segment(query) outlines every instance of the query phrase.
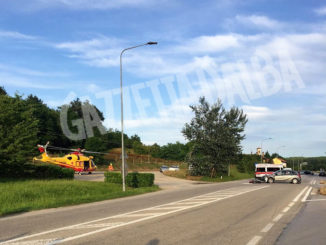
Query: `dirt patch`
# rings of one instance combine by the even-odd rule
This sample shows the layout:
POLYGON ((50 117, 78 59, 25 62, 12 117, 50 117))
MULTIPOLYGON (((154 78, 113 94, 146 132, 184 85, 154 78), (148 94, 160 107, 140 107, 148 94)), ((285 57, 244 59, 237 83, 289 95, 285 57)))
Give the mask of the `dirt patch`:
POLYGON ((321 186, 323 187, 320 187, 319 193, 322 195, 326 195, 326 186, 321 186))
POLYGON ((326 181, 324 180, 320 181, 320 184, 326 184, 326 181))

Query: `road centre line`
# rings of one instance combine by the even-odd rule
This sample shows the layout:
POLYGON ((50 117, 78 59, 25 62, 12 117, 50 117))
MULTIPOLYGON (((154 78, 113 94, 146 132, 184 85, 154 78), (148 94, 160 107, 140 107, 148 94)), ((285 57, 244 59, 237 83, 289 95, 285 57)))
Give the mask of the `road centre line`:
MULTIPOLYGON (((104 228, 100 230, 95 231, 79 235, 67 238, 61 240, 56 243, 55 244, 69 241, 81 238, 87 236, 91 235, 108 230, 119 227, 131 224, 136 223, 150 219, 155 218, 153 217, 158 217, 169 214, 189 209, 191 207, 187 207, 183 209, 170 211, 166 213, 154 216, 147 217, 141 218, 143 219, 136 220, 120 225, 114 227, 110 227, 104 228)), ((202 204, 197 204, 192 207, 198 207, 203 205, 208 203, 201 203, 202 204)), ((216 202, 214 201, 210 201, 209 203, 216 202)), ((264 187, 256 189, 256 190, 264 188, 264 187)), ((249 191, 251 190, 242 193, 242 194, 247 192, 251 192, 249 191)), ((236 196, 235 194, 234 196, 236 196)))
POLYGON ((283 214, 279 214, 272 220, 275 222, 279 221, 283 216, 283 214))
POLYGON ((312 187, 310 187, 307 191, 305 195, 301 200, 301 202, 305 202, 309 195, 312 189, 312 187))
POLYGON ((307 185, 293 200, 293 202, 297 202, 301 196, 308 187, 307 185))
POLYGON ((282 212, 285 213, 290 209, 289 205, 288 207, 284 208, 282 212))
POLYGON ((287 206, 291 207, 296 203, 292 202, 287 206))
POLYGON ((326 199, 314 199, 312 200, 306 200, 306 202, 310 202, 321 201, 326 201, 326 199))
POLYGON ((169 207, 164 207, 152 208, 152 210, 160 210, 173 209, 177 209, 187 207, 189 206, 171 206, 169 207))
POLYGON ((246 244, 249 245, 256 245, 262 238, 262 236, 255 236, 246 244))
MULTIPOLYGON (((217 197, 216 199, 205 202, 201 202, 193 205, 180 207, 180 206, 176 207, 170 211, 162 213, 157 213, 157 214, 145 217, 131 221, 118 224, 114 226, 108 227, 79 235, 74 236, 55 241, 53 244, 69 241, 94 234, 108 230, 119 227, 135 223, 169 214, 197 207, 224 199, 240 195, 245 193, 254 191, 269 187, 270 186, 262 186, 264 187, 244 188, 242 189, 238 187, 234 187, 239 192, 234 192, 228 196, 221 198, 217 197)), ((188 200, 189 201, 199 197, 205 197, 205 195, 213 195, 214 193, 218 194, 220 191, 210 193, 206 194, 197 196, 182 200, 160 205, 123 214, 120 214, 112 216, 72 225, 59 228, 38 233, 16 238, 8 241, 0 242, 0 244, 6 244, 34 237, 56 232, 65 230, 70 229, 75 229, 81 226, 93 223, 104 221, 109 219, 118 218, 125 218, 129 215, 137 213, 141 211, 149 211, 154 210, 160 208, 167 208, 166 205, 175 205, 182 204, 181 202, 188 200)))
MULTIPOLYGON (((287 207, 283 209, 282 213, 277 215, 273 220, 273 222, 267 224, 261 231, 262 233, 266 233, 267 232, 271 229, 274 224, 282 218, 284 214, 285 213, 296 203, 306 190, 307 190, 308 186, 307 186, 302 190, 301 190, 299 194, 294 198, 292 202, 289 203, 287 207), (275 223, 273 223, 274 221, 275 223)), ((258 243, 262 237, 263 236, 255 236, 246 244, 249 245, 254 245, 258 243)), ((306 193, 309 193, 309 189, 308 192, 306 193)), ((312 188, 311 186, 310 188, 312 188)), ((325 200, 326 202, 326 199, 325 200)))
POLYGON ((273 227, 274 223, 268 223, 261 231, 261 232, 266 233, 267 232, 273 227))

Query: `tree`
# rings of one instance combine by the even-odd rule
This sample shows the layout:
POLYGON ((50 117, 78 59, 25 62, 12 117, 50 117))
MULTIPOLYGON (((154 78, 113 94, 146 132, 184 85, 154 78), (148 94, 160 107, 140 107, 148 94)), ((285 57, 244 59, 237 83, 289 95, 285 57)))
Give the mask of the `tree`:
POLYGON ((17 94, 15 97, 5 96, 0 96, 0 163, 1 175, 9 177, 11 176, 15 176, 19 177, 24 170, 24 163, 35 154, 37 141, 38 127, 39 122, 34 115, 35 109, 19 96, 17 94))
POLYGON ((210 106, 204 97, 199 98, 199 105, 190 106, 195 115, 189 124, 187 122, 182 130, 183 135, 190 141, 192 142, 192 149, 187 157, 187 161, 192 167, 192 174, 195 175, 214 176, 218 173, 225 173, 231 162, 237 159, 237 155, 241 153, 241 149, 240 142, 246 137, 243 133, 245 126, 247 122, 247 118, 243 111, 235 107, 233 107, 228 111, 224 108, 220 100, 210 106))
POLYGON ((5 89, 3 88, 5 87, 0 87, 0 96, 3 95, 7 95, 7 93, 5 89))

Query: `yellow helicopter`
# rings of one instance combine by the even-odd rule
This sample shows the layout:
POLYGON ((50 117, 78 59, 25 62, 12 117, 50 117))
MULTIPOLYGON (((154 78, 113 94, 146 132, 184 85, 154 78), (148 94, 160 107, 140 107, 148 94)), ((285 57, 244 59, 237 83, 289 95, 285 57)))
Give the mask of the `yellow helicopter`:
POLYGON ((37 145, 40 152, 41 153, 42 153, 40 158, 34 157, 33 160, 41 161, 47 163, 54 164, 65 168, 69 168, 73 169, 76 173, 80 174, 85 173, 91 174, 97 168, 93 161, 93 156, 86 156, 82 153, 93 153, 98 154, 97 152, 93 152, 87 151, 84 148, 83 150, 79 149, 70 149, 52 146, 49 146, 49 142, 47 142, 47 144, 43 146, 44 145, 37 145), (60 150, 67 150, 72 152, 62 157, 52 157, 48 155, 47 150, 47 149, 60 150))

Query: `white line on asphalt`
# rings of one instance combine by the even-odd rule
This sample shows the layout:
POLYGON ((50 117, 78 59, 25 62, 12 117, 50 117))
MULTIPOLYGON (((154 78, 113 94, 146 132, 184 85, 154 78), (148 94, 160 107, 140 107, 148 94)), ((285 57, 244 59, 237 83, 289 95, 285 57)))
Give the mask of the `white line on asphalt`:
POLYGON ((152 216, 161 214, 163 213, 141 213, 139 214, 132 214, 122 216, 124 217, 135 217, 148 216, 152 216))
POLYGON ((260 241, 262 237, 260 236, 255 236, 246 244, 249 245, 255 245, 260 241))
MULTIPOLYGON (((127 222, 124 222, 111 227, 105 227, 105 228, 75 236, 64 238, 60 240, 53 242, 53 244, 69 241, 91 235, 101 232, 109 230, 115 228, 131 224, 166 215, 197 207, 202 206, 206 204, 212 203, 228 198, 237 196, 246 193, 258 190, 269 187, 270 186, 262 186, 264 187, 247 188, 239 189, 237 186, 238 193, 234 192, 235 193, 228 196, 222 198, 218 197, 214 200, 203 202, 188 206, 186 205, 182 207, 178 206, 173 210, 168 211, 164 213, 158 213, 154 215, 141 218, 127 222)), ((197 196, 182 200, 160 205, 131 212, 107 217, 99 219, 68 226, 42 232, 13 239, 8 241, 0 242, 2 244, 10 243, 34 237, 56 232, 70 229, 74 229, 80 226, 93 223, 115 218, 123 218, 130 215, 143 211, 150 211, 161 207, 165 207, 169 205, 174 205, 183 204, 179 202, 186 201, 186 200, 190 201, 200 197, 205 197, 205 195, 213 195, 215 192, 217 196, 221 191, 216 191, 214 192, 197 196)))
POLYGON ((160 210, 163 209, 161 210, 170 209, 179 209, 188 208, 191 206, 189 205, 185 206, 177 206, 163 207, 154 207, 150 209, 153 210, 160 210))
POLYGON ((316 184, 316 180, 314 180, 313 183, 314 186, 316 184))
POLYGON ((304 192, 308 187, 306 186, 293 200, 293 202, 297 202, 298 200, 304 192))
MULTIPOLYGON (((286 213, 299 199, 307 189, 308 187, 307 185, 293 200, 293 201, 289 203, 287 207, 283 209, 282 213, 277 215, 273 220, 273 222, 277 222, 283 217, 284 213, 286 213)), ((254 245, 258 243, 262 237, 260 236, 255 236, 246 244, 249 245, 254 245)), ((275 223, 269 223, 260 231, 263 233, 265 233, 269 231, 275 223)))
POLYGON ((301 202, 305 202, 309 195, 312 189, 312 187, 310 187, 303 198, 302 197, 301 202))
POLYGON ((287 206, 291 207, 296 203, 292 202, 287 206))
POLYGON ((267 232, 273 227, 274 223, 269 223, 260 231, 266 233, 267 232))
POLYGON ((282 212, 285 213, 290 209, 289 205, 288 207, 284 208, 282 212))
POLYGON ((184 205, 191 204, 206 203, 213 201, 212 200, 206 201, 208 200, 204 201, 184 201, 179 203, 182 204, 186 204, 184 205))
POLYGON ((326 199, 314 199, 312 200, 306 200, 306 202, 310 202, 319 201, 326 201, 326 199))
POLYGON ((275 222, 279 221, 283 216, 283 214, 280 214, 276 216, 273 220, 275 222))

